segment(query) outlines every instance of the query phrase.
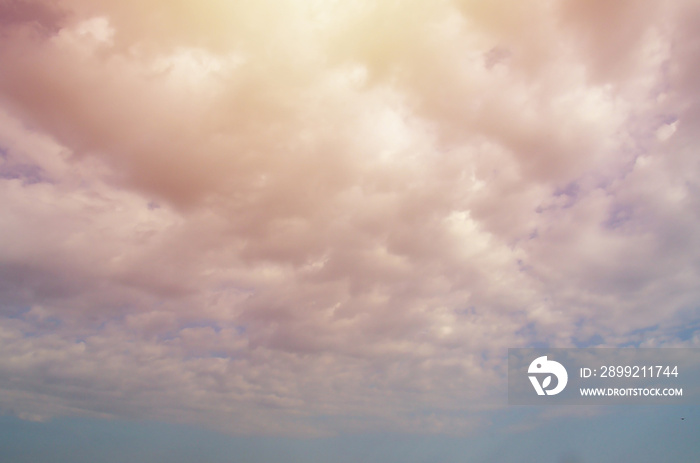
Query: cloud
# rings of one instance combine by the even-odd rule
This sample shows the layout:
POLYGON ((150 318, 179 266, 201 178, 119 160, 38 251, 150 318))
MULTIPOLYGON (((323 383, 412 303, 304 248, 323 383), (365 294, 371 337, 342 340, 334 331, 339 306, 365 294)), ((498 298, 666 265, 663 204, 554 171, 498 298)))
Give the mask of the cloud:
POLYGON ((52 34, 57 32, 61 27, 64 12, 49 3, 20 0, 3 0, 0 4, 0 30, 3 35, 9 33, 8 29, 23 27, 27 27, 43 34, 52 34))
POLYGON ((504 404, 506 348, 542 343, 563 347, 599 342, 608 345, 646 342, 656 334, 668 344, 679 343, 672 330, 697 316, 698 287, 697 140, 696 32, 697 11, 692 2, 643 9, 592 2, 537 2, 527 6, 506 2, 255 2, 89 2, 65 0, 59 14, 45 3, 6 3, 22 11, 3 24, 0 48, 0 200, 1 406, 23 417, 80 414, 195 422, 236 432, 314 434, 362 429, 464 433, 488 421, 488 412, 504 404), (40 34, 28 24, 45 24, 40 34))

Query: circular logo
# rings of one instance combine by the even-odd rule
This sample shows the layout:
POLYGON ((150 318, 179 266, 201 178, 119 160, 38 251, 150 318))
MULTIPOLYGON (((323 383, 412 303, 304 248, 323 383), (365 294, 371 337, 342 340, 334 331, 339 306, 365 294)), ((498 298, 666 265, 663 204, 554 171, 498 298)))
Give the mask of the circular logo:
POLYGON ((564 390, 568 381, 568 375, 566 370, 562 364, 553 360, 548 360, 546 355, 533 360, 528 369, 529 378, 534 388, 538 395, 555 395, 564 390), (552 382, 552 376, 557 377, 556 386, 552 388, 548 389, 552 382), (544 377, 541 384, 538 377, 544 377))

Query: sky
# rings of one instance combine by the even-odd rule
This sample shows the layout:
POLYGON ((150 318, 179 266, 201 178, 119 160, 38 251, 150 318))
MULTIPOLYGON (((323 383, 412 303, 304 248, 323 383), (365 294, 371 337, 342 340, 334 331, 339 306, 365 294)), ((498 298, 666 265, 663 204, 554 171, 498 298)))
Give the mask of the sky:
POLYGON ((0 459, 11 461, 135 461, 187 461, 306 462, 522 461, 553 444, 552 463, 585 463, 634 454, 639 461, 699 461, 698 408, 526 408, 507 405, 507 349, 518 347, 700 347, 700 4, 695 0, 530 0, 137 0, 0 0, 0 430, 0 459), (581 443, 607 441, 606 458, 601 447, 581 443))

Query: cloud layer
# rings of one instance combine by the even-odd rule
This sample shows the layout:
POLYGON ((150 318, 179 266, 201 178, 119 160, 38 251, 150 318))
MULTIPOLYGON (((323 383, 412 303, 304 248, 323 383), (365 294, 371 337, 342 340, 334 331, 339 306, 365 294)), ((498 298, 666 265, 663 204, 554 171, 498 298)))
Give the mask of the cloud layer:
POLYGON ((364 429, 463 433, 488 420, 488 412, 503 405, 506 348, 534 345, 696 345, 700 280, 699 87, 700 7, 692 0, 672 3, 582 1, 495 2, 457 1, 346 2, 336 1, 43 1, 4 0, 0 10, 0 408, 28 419, 77 414, 194 422, 235 432, 316 434, 364 429))

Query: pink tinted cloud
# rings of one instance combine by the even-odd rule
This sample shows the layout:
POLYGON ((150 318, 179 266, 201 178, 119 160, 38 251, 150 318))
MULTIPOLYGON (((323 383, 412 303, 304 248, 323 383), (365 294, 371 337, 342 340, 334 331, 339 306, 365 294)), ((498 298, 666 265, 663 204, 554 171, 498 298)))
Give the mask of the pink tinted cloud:
POLYGON ((31 25, 46 23, 48 4, 21 3, 23 14, 3 24, 0 48, 0 218, 1 325, 0 402, 2 409, 32 419, 71 414, 197 422, 235 432, 322 434, 363 428, 465 433, 498 405, 505 382, 505 348, 545 342, 564 348, 597 336, 607 345, 629 342, 675 345, 668 330, 693 316, 698 296, 697 136, 696 33, 697 10, 691 1, 642 10, 599 2, 534 2, 531 6, 502 2, 404 2, 401 7, 375 3, 259 2, 247 6, 225 2, 65 2, 51 35, 31 25), (656 325, 660 332, 643 339, 629 332, 656 325))

